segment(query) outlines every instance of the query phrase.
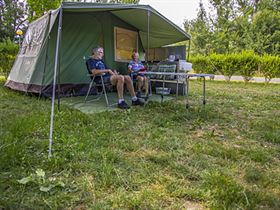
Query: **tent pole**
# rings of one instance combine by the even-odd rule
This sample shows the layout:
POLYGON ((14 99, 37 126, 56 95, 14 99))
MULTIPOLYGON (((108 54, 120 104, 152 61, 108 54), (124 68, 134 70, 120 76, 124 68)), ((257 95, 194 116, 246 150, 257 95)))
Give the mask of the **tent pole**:
POLYGON ((60 40, 61 32, 62 13, 62 7, 60 7, 59 16, 58 28, 56 45, 55 62, 54 69, 53 82, 52 99, 52 103, 50 121, 50 127, 49 140, 49 144, 48 157, 50 158, 52 155, 52 141, 53 127, 54 111, 55 97, 56 77, 58 64, 60 40))
POLYGON ((190 44, 191 40, 189 39, 188 49, 188 53, 187 60, 189 63, 190 51, 190 44))
POLYGON ((149 55, 149 48, 150 36, 149 38, 150 34, 149 36, 150 32, 150 10, 148 10, 147 13, 147 53, 146 60, 147 58, 147 63, 148 65, 149 55))
MULTIPOLYGON (((60 111, 60 95, 61 91, 60 82, 60 52, 61 52, 59 49, 58 54, 58 62, 59 60, 58 65, 58 85, 57 83, 58 87, 58 93, 57 97, 58 101, 58 111, 60 111)), ((59 44, 58 48, 60 49, 61 45, 61 35, 60 33, 59 40, 59 44)), ((60 21, 60 32, 61 34, 62 26, 62 18, 60 21)), ((63 14, 62 10, 61 9, 61 19, 63 14)))

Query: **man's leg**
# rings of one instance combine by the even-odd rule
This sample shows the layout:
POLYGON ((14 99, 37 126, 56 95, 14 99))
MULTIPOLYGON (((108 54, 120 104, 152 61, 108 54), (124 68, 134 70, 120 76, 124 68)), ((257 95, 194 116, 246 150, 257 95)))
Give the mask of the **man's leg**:
POLYGON ((129 92, 132 97, 136 96, 135 93, 132 81, 130 76, 126 75, 122 77, 124 77, 124 83, 125 83, 127 88, 129 92))
POLYGON ((143 79, 145 79, 141 76, 137 76, 136 80, 137 78, 137 91, 141 93, 141 90, 143 86, 143 79))
POLYGON ((145 75, 144 79, 145 89, 145 94, 147 97, 149 90, 149 84, 148 79, 145 75))
POLYGON ((124 77, 121 75, 112 75, 110 79, 112 85, 116 86, 117 88, 118 99, 124 99, 123 95, 124 83, 124 77))
POLYGON ((141 101, 136 97, 133 85, 131 78, 132 77, 130 77, 126 75, 125 77, 124 75, 124 81, 127 87, 127 88, 129 91, 132 98, 132 105, 135 106, 139 105, 142 106, 144 105, 144 102, 141 101))

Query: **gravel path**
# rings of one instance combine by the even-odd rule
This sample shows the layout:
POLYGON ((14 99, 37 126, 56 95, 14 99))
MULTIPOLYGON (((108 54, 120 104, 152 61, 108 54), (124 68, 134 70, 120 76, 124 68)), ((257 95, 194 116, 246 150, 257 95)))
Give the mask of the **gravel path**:
MULTIPOLYGON (((265 82, 265 78, 261 77, 255 77, 249 82, 265 82)), ((232 76, 231 79, 231 81, 243 81, 243 77, 241 76, 232 76)), ((222 75, 215 75, 214 80, 225 80, 225 77, 222 75)), ((280 78, 275 78, 271 80, 270 83, 280 83, 280 78)))

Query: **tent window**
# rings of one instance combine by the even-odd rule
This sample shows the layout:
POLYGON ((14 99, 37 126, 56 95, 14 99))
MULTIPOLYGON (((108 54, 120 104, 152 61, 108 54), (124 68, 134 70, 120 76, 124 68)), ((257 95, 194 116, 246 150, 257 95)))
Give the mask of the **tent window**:
POLYGON ((132 59, 131 58, 131 57, 133 50, 138 50, 138 33, 135 31, 125 29, 117 27, 114 27, 114 36, 115 56, 115 61, 123 62, 127 62, 132 59))

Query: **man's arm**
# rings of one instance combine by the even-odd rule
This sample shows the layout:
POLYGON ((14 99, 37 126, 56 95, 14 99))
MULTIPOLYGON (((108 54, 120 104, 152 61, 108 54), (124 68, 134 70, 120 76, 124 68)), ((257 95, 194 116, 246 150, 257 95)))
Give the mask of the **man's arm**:
POLYGON ((112 75, 116 74, 110 69, 101 69, 103 70, 97 69, 92 69, 91 71, 94 76, 108 73, 108 74, 112 75))
POLYGON ((133 71, 131 67, 132 66, 128 66, 128 73, 133 73, 133 71))

